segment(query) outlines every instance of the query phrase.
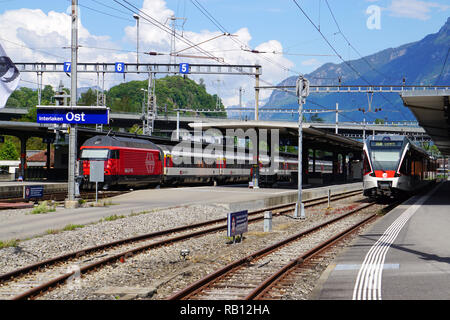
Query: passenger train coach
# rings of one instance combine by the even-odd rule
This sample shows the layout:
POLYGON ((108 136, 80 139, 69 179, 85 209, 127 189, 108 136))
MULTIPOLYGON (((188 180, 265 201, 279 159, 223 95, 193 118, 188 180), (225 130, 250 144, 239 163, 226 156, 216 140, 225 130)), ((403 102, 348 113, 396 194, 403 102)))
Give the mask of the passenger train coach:
MULTIPOLYGON (((104 182, 100 184, 99 188, 108 189, 115 186, 137 187, 153 185, 176 186, 174 185, 200 183, 204 184, 243 183, 249 182, 252 178, 252 155, 247 153, 221 154, 209 154, 202 149, 189 151, 182 149, 178 150, 172 146, 157 145, 147 140, 112 136, 102 136, 98 135, 86 140, 80 149, 80 162, 81 188, 88 190, 96 186, 89 182, 90 168, 90 161, 104 161, 104 182)), ((294 171, 296 174, 298 161, 296 155, 282 154, 274 159, 275 165, 269 171, 270 159, 266 156, 260 156, 260 183, 274 183, 278 181, 291 181, 294 171)))
POLYGON ((431 158, 426 152, 412 143, 406 136, 394 135, 376 135, 368 137, 364 144, 363 167, 363 183, 364 195, 372 198, 385 197, 394 197, 398 195, 413 193, 423 187, 436 178, 436 160, 431 158))

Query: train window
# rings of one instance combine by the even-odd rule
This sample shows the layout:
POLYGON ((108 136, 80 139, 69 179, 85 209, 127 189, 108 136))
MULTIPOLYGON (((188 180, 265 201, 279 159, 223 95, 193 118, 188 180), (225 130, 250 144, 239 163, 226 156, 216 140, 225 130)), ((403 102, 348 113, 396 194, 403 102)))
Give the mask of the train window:
POLYGON ((370 164, 369 163, 368 158, 365 152, 364 151, 364 155, 363 159, 364 157, 363 168, 364 174, 367 174, 371 172, 370 164))
POLYGON ((108 155, 108 149, 99 149, 95 148, 97 149, 83 149, 81 153, 80 159, 82 160, 99 159, 107 159, 108 155))
POLYGON ((372 150, 371 155, 372 162, 374 170, 396 170, 398 167, 398 163, 400 159, 400 154, 399 150, 372 150))
POLYGON ((119 159, 120 157, 120 155, 119 150, 111 150, 111 153, 110 158, 113 159, 119 159))
POLYGON ((403 160, 403 161, 400 168, 400 173, 407 175, 410 175, 411 171, 411 161, 410 156, 408 153, 403 160))
POLYGON ((372 164, 373 170, 397 170, 399 163, 401 155, 401 151, 403 143, 402 141, 370 141, 370 157, 372 164))

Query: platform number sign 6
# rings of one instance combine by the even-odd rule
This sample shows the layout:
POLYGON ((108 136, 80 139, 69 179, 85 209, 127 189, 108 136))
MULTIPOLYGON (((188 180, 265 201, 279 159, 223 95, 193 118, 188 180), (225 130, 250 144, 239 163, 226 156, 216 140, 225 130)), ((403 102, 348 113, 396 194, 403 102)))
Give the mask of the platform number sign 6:
POLYGON ((122 62, 119 62, 115 63, 115 72, 118 73, 124 73, 125 65, 126 64, 122 62))
POLYGON ((187 63, 180 63, 179 68, 179 72, 182 74, 188 74, 189 72, 189 64, 187 63))
POLYGON ((64 72, 69 73, 71 72, 71 62, 64 62, 64 67, 63 65, 64 72))

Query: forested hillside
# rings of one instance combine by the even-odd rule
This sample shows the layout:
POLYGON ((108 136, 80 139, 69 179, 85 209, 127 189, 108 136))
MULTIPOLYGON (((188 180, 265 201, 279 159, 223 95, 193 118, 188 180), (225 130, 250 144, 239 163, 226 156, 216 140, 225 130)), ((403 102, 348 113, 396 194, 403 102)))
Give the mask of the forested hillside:
MULTIPOLYGON (((173 114, 175 109, 216 110, 217 100, 217 95, 208 94, 201 80, 199 85, 191 79, 178 76, 168 76, 156 80, 156 98, 159 114, 163 113, 173 114)), ((132 81, 120 84, 111 88, 105 92, 106 98, 106 105, 110 108, 112 112, 122 112, 141 113, 145 95, 145 99, 147 99, 147 93, 140 89, 148 90, 148 80, 143 81, 132 81)), ((26 108, 30 111, 28 116, 21 120, 36 121, 35 114, 35 107, 38 102, 38 98, 37 91, 25 87, 21 87, 13 92, 7 102, 6 107, 26 108)), ((97 91, 90 89, 83 93, 77 102, 77 105, 96 105, 97 101, 97 91)), ((41 100, 41 105, 50 105, 55 103, 51 98, 55 95, 55 91, 51 86, 47 85, 42 91, 41 100)), ((219 110, 224 110, 223 104, 219 100, 219 110)), ((69 92, 67 88, 65 92, 69 92)))

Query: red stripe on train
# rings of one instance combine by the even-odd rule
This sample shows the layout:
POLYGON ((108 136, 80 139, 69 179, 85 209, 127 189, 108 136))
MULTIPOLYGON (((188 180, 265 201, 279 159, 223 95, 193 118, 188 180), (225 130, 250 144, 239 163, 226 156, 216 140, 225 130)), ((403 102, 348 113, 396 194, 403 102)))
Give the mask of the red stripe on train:
POLYGON ((384 170, 375 170, 375 176, 379 178, 394 178, 395 176, 396 171, 394 170, 382 171, 384 170))

